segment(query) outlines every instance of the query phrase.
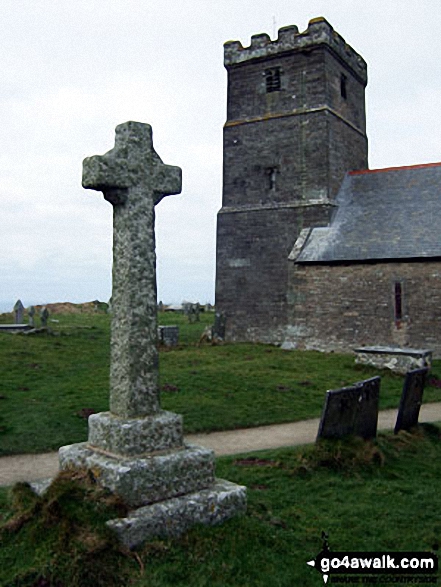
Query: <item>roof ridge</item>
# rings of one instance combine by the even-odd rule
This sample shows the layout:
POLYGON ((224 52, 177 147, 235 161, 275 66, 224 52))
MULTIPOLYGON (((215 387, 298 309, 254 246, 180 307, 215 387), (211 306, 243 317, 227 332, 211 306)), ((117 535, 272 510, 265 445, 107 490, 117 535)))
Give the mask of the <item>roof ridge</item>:
POLYGON ((404 166, 398 166, 385 168, 361 170, 351 171, 347 174, 351 176, 356 175, 361 175, 365 174, 385 172, 402 170, 409 169, 417 169, 435 167, 441 166, 441 162, 432 162, 434 163, 419 164, 404 166))

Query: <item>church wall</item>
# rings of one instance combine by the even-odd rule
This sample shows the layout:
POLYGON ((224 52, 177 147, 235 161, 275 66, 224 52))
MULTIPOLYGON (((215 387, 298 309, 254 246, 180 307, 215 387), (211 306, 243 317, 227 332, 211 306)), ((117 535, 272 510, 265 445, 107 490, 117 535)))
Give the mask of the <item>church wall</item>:
POLYGON ((441 357, 441 345, 438 334, 441 324, 441 261, 420 261, 334 265, 303 265, 291 263, 289 268, 288 323, 286 342, 298 348, 348 352, 357 346, 368 345, 391 345, 433 349, 436 356, 441 357))
POLYGON ((288 256, 301 229, 305 226, 320 226, 328 222, 332 206, 301 206, 300 207, 263 209, 248 211, 224 211, 218 214, 217 245, 216 308, 227 315, 227 339, 231 341, 276 342, 283 342, 286 328, 287 312, 288 256))

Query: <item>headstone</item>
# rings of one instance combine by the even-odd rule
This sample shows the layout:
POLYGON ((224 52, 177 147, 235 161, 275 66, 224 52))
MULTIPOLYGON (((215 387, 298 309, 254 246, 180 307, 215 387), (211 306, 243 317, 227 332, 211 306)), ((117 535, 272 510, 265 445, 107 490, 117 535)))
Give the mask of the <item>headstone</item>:
POLYGON ((194 323, 200 321, 200 307, 199 303, 186 303, 185 306, 184 312, 188 317, 188 319, 190 323, 194 323))
POLYGON ((159 326, 158 331, 159 342, 163 345, 169 347, 174 347, 178 345, 179 339, 179 327, 176 325, 168 325, 166 326, 159 326))
POLYGON ((380 384, 381 380, 378 376, 357 383, 361 393, 361 399, 355 422, 354 435, 359 436, 366 440, 376 438, 378 419, 380 384))
POLYGON ((40 312, 40 315, 41 327, 45 328, 46 326, 47 328, 47 324, 49 316, 49 312, 47 308, 48 307, 43 307, 40 312))
POLYGON ((20 299, 15 304, 13 309, 14 313, 14 320, 15 324, 22 324, 23 322, 24 307, 20 299))
POLYGON ((161 409, 159 395, 155 253, 154 208, 164 196, 181 192, 181 169, 163 164, 153 147, 151 126, 141 123, 129 122, 116 127, 115 148, 104 155, 85 159, 83 166, 83 187, 103 192, 106 200, 113 204, 114 224, 110 390, 110 411, 89 416, 89 442, 61 448, 59 453, 61 469, 87 468, 99 484, 120 495, 132 510, 126 518, 107 522, 124 544, 130 548, 156 536, 179 535, 195 524, 216 524, 246 509, 246 491, 244 487, 214 478, 215 461, 213 451, 184 443, 181 416, 161 409))
POLYGON ((429 370, 427 367, 422 369, 416 369, 411 371, 406 374, 395 427, 394 432, 396 434, 401 430, 409 430, 417 425, 421 406, 426 377, 429 370))
POLYGON ((326 392, 325 402, 319 427, 317 438, 333 439, 353 435, 358 407, 361 400, 361 392, 355 384, 354 386, 343 388, 336 390, 330 390, 326 392))
POLYGON ((212 337, 213 341, 225 341, 226 323, 227 318, 225 314, 216 312, 215 314, 215 318, 212 333, 212 337))
POLYGON ((365 439, 375 438, 377 427, 380 378, 376 377, 357 383, 349 387, 328 391, 326 397, 318 432, 317 439, 323 438, 330 439, 342 438, 346 436, 360 436, 365 439))
POLYGON ((34 318, 36 311, 35 307, 34 306, 30 306, 28 310, 28 321, 29 325, 33 327, 35 326, 35 322, 34 318))

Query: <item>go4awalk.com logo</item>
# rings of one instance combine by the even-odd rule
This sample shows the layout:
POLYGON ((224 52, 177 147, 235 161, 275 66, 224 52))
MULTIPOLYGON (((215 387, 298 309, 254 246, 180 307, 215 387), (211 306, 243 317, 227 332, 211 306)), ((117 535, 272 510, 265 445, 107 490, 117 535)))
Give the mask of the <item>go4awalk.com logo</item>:
POLYGON ((437 584, 438 564, 437 556, 429 552, 388 552, 384 553, 376 552, 330 552, 327 535, 323 533, 322 537, 324 541, 323 549, 314 559, 307 562, 309 566, 313 567, 321 573, 325 584, 329 582, 337 584, 374 584, 383 585, 388 583, 393 584, 437 584))

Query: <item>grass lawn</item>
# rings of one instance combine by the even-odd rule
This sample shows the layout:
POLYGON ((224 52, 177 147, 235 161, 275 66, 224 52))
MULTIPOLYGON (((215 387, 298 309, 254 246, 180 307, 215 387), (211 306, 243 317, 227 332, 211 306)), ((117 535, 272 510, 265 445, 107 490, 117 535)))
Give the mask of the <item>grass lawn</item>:
MULTIPOLYGON (((201 323, 189 324, 183 315, 160 314, 160 324, 178 324, 180 328, 180 345, 177 349, 160 351, 160 366, 163 408, 183 414, 186 433, 247 427, 306 419, 320 416, 326 390, 340 387, 379 374, 376 370, 355 365, 353 356, 312 352, 284 351, 272 345, 241 344, 211 345, 196 346, 202 331, 213 319, 213 314, 201 314, 201 323)), ((29 336, 0 333, 0 455, 40 452, 55 450, 60 446, 85 440, 87 436, 87 417, 90 412, 108 410, 109 334, 110 316, 98 314, 53 314, 58 323, 49 323, 55 334, 29 336)), ((380 408, 397 408, 401 393, 403 377, 383 372, 380 399, 380 408)), ((438 401, 441 397, 440 388, 427 386, 424 401, 438 401)), ((441 362, 435 361, 432 377, 441 372, 441 362)), ((1 315, 2 322, 12 321, 10 316, 1 315)))
MULTIPOLYGON (((315 446, 257 453, 253 456, 218 459, 218 475, 248 486, 249 504, 247 515, 215 528, 197 528, 179 539, 154 541, 133 553, 122 551, 104 530, 103 522, 107 516, 118 515, 119 504, 89 484, 60 479, 45 500, 31 495, 24 484, 14 488, 13 506, 7 505, 4 491, 0 491, 0 511, 4 525, 0 533, 0 586, 5 587, 111 587, 115 586, 152 587, 288 587, 297 586, 314 587, 324 584, 320 573, 305 564, 319 553, 322 547, 321 532, 328 532, 331 551, 431 551, 438 552, 441 536, 441 495, 437 480, 441 478, 441 433, 439 427, 424 425, 417 433, 381 434, 375 443, 351 442, 330 442, 315 446)), ((376 585, 383 585, 380 576, 376 585)))

